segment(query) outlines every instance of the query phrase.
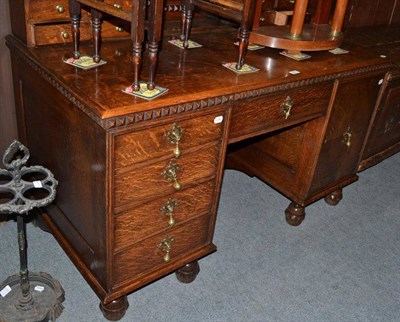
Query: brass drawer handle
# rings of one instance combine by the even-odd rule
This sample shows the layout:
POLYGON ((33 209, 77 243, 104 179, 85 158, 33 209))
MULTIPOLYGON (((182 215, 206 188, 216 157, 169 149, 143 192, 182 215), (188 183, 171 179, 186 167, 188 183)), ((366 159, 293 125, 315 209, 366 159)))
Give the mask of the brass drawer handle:
POLYGON ((62 31, 61 33, 61 37, 65 39, 69 38, 69 33, 65 31, 62 31))
POLYGON ((176 201, 172 199, 168 199, 168 200, 160 209, 165 215, 169 217, 168 224, 169 227, 173 227, 175 223, 175 220, 173 216, 174 214, 175 207, 177 206, 177 202, 176 201))
POLYGON ((115 27, 116 31, 119 32, 123 32, 124 31, 123 27, 119 26, 115 27))
POLYGON ((57 12, 60 13, 64 13, 65 12, 65 8, 61 5, 57 5, 56 8, 57 12))
POLYGON ((281 109, 284 114, 285 121, 290 115, 293 104, 293 100, 289 97, 291 96, 287 96, 285 100, 280 106, 281 109))
POLYGON ((169 262, 171 257, 170 256, 170 252, 172 248, 172 244, 175 242, 174 238, 172 238, 167 235, 157 246, 160 249, 165 253, 163 257, 164 262, 169 262))
POLYGON ((180 166, 176 164, 171 160, 166 167, 162 173, 162 176, 166 179, 170 181, 174 181, 173 186, 176 190, 180 190, 181 188, 181 184, 178 182, 177 177, 178 174, 181 170, 180 166))
POLYGON ((349 127, 347 131, 343 134, 343 141, 344 143, 348 148, 351 147, 351 143, 352 135, 350 127, 349 127))
POLYGON ((175 147, 173 151, 173 155, 177 158, 181 155, 181 152, 179 147, 179 143, 182 138, 184 133, 184 129, 179 126, 175 124, 174 123, 170 130, 166 133, 167 140, 172 144, 175 144, 175 147))
POLYGON ((115 3, 113 6, 118 9, 121 9, 122 7, 122 5, 120 4, 115 3))

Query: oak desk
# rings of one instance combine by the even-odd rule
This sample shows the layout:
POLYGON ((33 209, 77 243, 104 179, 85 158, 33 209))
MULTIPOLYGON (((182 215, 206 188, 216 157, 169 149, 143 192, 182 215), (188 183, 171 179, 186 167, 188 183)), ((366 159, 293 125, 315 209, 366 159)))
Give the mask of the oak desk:
MULTIPOLYGON (((63 63, 62 58, 71 51, 70 44, 28 48, 14 36, 7 37, 7 43, 11 51, 20 139, 30 148, 33 164, 40 164, 52 170, 59 183, 56 201, 43 218, 47 226, 101 300, 100 307, 106 317, 115 320, 123 316, 128 306, 126 294, 175 270, 180 281, 191 282, 199 271, 197 260, 217 249, 212 242, 225 159, 229 145, 228 165, 242 167, 246 162, 247 168, 287 195, 294 203, 286 213, 289 224, 299 224, 304 217, 304 205, 325 196, 337 202, 337 191, 357 178, 356 172, 374 113, 379 92, 395 65, 375 52, 352 47, 349 54, 314 53, 309 61, 297 62, 282 56, 277 50, 265 49, 248 53, 246 62, 260 69, 257 73, 238 76, 221 65, 236 58, 235 29, 224 28, 196 34, 196 40, 204 46, 200 49, 183 51, 163 41, 157 74, 158 84, 169 89, 167 93, 150 102, 121 92, 130 82, 133 67, 130 61, 131 47, 128 41, 111 41, 103 46, 103 56, 108 63, 97 68, 84 71, 63 63), (169 139, 175 136, 178 127, 179 140, 169 139)), ((92 50, 83 44, 82 53, 92 50)))

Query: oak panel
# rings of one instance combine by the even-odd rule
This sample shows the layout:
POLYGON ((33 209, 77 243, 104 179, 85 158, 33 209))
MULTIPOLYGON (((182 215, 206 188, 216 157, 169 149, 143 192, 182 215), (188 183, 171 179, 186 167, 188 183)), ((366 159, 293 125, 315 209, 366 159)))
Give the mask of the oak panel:
POLYGON ((168 224, 169 216, 167 216, 161 211, 161 207, 170 199, 174 200, 176 204, 173 214, 175 221, 175 226, 179 225, 183 222, 197 215, 206 213, 210 209, 213 198, 215 181, 213 180, 207 182, 191 188, 170 195, 131 209, 122 213, 114 218, 114 222, 115 250, 117 251, 145 237, 163 230, 170 230, 168 224))

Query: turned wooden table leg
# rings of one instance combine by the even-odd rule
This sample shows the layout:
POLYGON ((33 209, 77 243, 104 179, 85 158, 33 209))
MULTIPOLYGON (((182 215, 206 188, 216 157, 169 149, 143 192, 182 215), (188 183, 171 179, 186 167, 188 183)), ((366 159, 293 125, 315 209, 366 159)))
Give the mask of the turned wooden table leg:
POLYGON ((149 67, 149 81, 146 87, 150 90, 153 90, 155 87, 155 77, 157 65, 158 57, 158 52, 159 42, 161 41, 163 16, 164 2, 163 0, 151 0, 149 8, 148 30, 149 50, 149 58, 150 62, 149 67))
POLYGON ((91 10, 92 24, 92 29, 94 41, 94 50, 93 61, 96 63, 100 62, 101 58, 100 57, 101 35, 101 26, 102 22, 101 21, 102 17, 102 13, 94 9, 91 10))
POLYGON ((324 199, 327 204, 334 206, 338 204, 343 197, 342 190, 343 189, 339 189, 326 196, 325 197, 324 199))
POLYGON ((285 211, 285 215, 287 223, 293 226, 297 226, 301 224, 305 217, 305 208, 302 206, 294 202, 291 202, 288 207, 285 211))
POLYGON ((142 44, 144 40, 144 31, 146 7, 146 0, 140 0, 138 1, 132 1, 132 17, 134 18, 131 23, 131 36, 133 44, 133 53, 132 58, 134 66, 134 78, 132 86, 134 91, 140 91, 139 77, 142 58, 142 44))
POLYGON ((80 56, 79 50, 80 32, 80 26, 81 8, 80 3, 77 2, 73 0, 69 0, 69 11, 71 19, 72 38, 73 46, 73 58, 78 59, 80 56))
POLYGON ((188 48, 190 33, 192 22, 194 7, 193 0, 182 0, 183 9, 182 12, 182 30, 181 35, 180 37, 183 42, 183 46, 184 48, 188 48))
POLYGON ((119 320, 124 316, 126 311, 129 306, 128 300, 126 295, 123 296, 112 301, 106 304, 100 302, 99 307, 103 314, 106 319, 111 321, 115 321, 119 320))
POLYGON ((194 261, 192 262, 187 264, 183 267, 177 270, 175 273, 178 280, 183 283, 190 283, 194 281, 200 270, 199 266, 198 261, 194 261))

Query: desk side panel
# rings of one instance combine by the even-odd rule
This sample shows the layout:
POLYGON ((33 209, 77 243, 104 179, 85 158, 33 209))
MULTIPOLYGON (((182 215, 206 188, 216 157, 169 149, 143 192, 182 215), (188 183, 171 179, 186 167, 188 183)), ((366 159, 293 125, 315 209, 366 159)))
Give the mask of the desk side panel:
POLYGON ((19 132, 20 138, 29 149, 31 153, 30 161, 32 165, 41 165, 51 170, 54 174, 59 183, 55 201, 48 209, 48 213, 55 236, 62 236, 63 241, 62 245, 67 254, 73 253, 86 268, 80 270, 86 278, 85 273, 90 271, 101 286, 106 288, 106 231, 105 227, 106 219, 106 157, 105 146, 106 134, 104 130, 68 100, 55 86, 54 81, 50 82, 34 69, 23 59, 19 59, 18 55, 13 55, 12 60, 19 132))

